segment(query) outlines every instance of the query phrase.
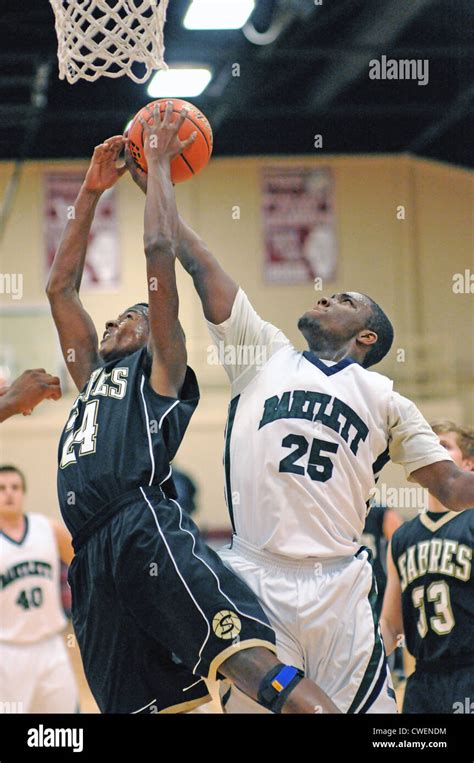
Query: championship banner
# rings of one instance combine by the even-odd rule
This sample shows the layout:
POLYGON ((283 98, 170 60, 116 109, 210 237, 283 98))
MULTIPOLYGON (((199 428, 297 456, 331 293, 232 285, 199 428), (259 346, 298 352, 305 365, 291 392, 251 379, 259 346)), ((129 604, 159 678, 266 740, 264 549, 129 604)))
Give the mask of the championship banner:
POLYGON ((305 169, 276 167, 263 169, 263 204, 262 208, 264 239, 264 278, 267 283, 295 284, 311 281, 318 277, 327 282, 335 278, 337 265, 337 248, 333 199, 333 176, 328 168, 305 169))
MULTIPOLYGON (((118 232, 115 189, 111 188, 103 193, 97 206, 89 238, 86 262, 84 269, 81 291, 102 290, 117 290, 120 285, 119 241, 118 232)), ((74 203, 82 183, 84 174, 77 172, 67 173, 45 173, 44 178, 45 259, 45 269, 48 274, 67 221, 75 215, 74 203)))

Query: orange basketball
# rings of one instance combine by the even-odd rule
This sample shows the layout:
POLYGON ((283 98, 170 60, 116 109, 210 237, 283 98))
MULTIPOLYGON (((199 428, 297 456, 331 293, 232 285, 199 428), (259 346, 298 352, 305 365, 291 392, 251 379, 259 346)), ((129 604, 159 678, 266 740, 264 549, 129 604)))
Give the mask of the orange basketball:
POLYGON ((196 130, 197 136, 193 144, 171 162, 171 175, 173 183, 179 183, 190 179, 204 168, 208 162, 212 152, 213 144, 213 136, 210 124, 204 114, 192 104, 180 99, 163 98, 151 102, 144 107, 136 114, 128 131, 129 149, 136 163, 143 171, 147 172, 147 164, 143 147, 143 127, 139 120, 140 117, 147 122, 152 121, 154 105, 159 103, 161 117, 163 117, 167 101, 173 101, 173 120, 177 118, 183 107, 188 108, 188 114, 179 131, 179 137, 183 142, 196 130))

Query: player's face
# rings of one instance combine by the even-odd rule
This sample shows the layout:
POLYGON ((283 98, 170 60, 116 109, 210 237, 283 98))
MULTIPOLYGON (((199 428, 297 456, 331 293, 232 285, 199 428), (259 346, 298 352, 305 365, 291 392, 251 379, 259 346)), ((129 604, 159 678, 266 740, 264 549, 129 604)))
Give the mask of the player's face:
POLYGON ((472 469, 471 459, 464 457, 457 441, 457 436, 455 432, 446 432, 438 435, 440 443, 448 452, 458 467, 463 470, 471 471, 472 469))
POLYGON ((21 476, 14 472, 0 472, 0 511, 11 513, 21 513, 23 509, 24 491, 21 476))
POLYGON ((129 310, 120 315, 117 319, 108 321, 107 320, 104 333, 99 350, 100 355, 104 361, 108 361, 125 357, 135 352, 147 343, 149 334, 149 328, 148 321, 144 315, 140 312, 135 310, 129 310))
POLYGON ((330 298, 321 297, 313 308, 305 313, 298 321, 298 327, 311 347, 317 349, 321 341, 325 344, 341 345, 348 341, 364 329, 371 312, 370 302, 364 295, 354 292, 333 294, 330 298))

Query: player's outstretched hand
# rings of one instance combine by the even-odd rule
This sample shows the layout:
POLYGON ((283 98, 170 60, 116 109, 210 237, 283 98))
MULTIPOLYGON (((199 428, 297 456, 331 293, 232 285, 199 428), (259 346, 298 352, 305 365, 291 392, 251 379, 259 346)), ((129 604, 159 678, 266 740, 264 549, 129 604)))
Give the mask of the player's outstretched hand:
POLYGON ((84 186, 87 190, 95 192, 102 192, 113 186, 126 171, 126 167, 125 162, 117 166, 119 156, 126 143, 126 138, 120 135, 116 135, 106 140, 101 144, 95 147, 91 162, 86 175, 84 186))
POLYGON ((60 381, 58 377, 50 375, 43 369, 33 369, 24 371, 11 385, 6 391, 2 390, 1 402, 3 407, 8 411, 8 415, 13 415, 19 413, 25 415, 29 415, 36 406, 45 399, 49 399, 58 400, 61 396, 60 381))
POLYGON ((168 101, 162 118, 161 116, 160 107, 157 103, 154 108, 152 121, 147 122, 142 118, 139 120, 143 128, 143 139, 144 151, 147 162, 162 158, 167 158, 171 160, 180 154, 193 143, 197 136, 196 130, 184 141, 180 141, 178 133, 186 118, 188 111, 184 106, 177 118, 173 122, 173 101, 168 101))

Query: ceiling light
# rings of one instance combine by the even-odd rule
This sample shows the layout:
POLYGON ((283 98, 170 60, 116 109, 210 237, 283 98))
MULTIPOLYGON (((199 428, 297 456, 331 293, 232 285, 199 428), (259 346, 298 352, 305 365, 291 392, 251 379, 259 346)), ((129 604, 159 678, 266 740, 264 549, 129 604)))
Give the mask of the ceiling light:
POLYGON ((200 68, 178 68, 158 71, 151 80, 147 90, 148 95, 155 98, 166 97, 194 97, 200 95, 210 82, 212 76, 211 69, 202 67, 200 68))
POLYGON ((184 28, 193 30, 202 29, 239 29, 245 24, 255 7, 255 0, 194 0, 189 7, 183 22, 184 28))

